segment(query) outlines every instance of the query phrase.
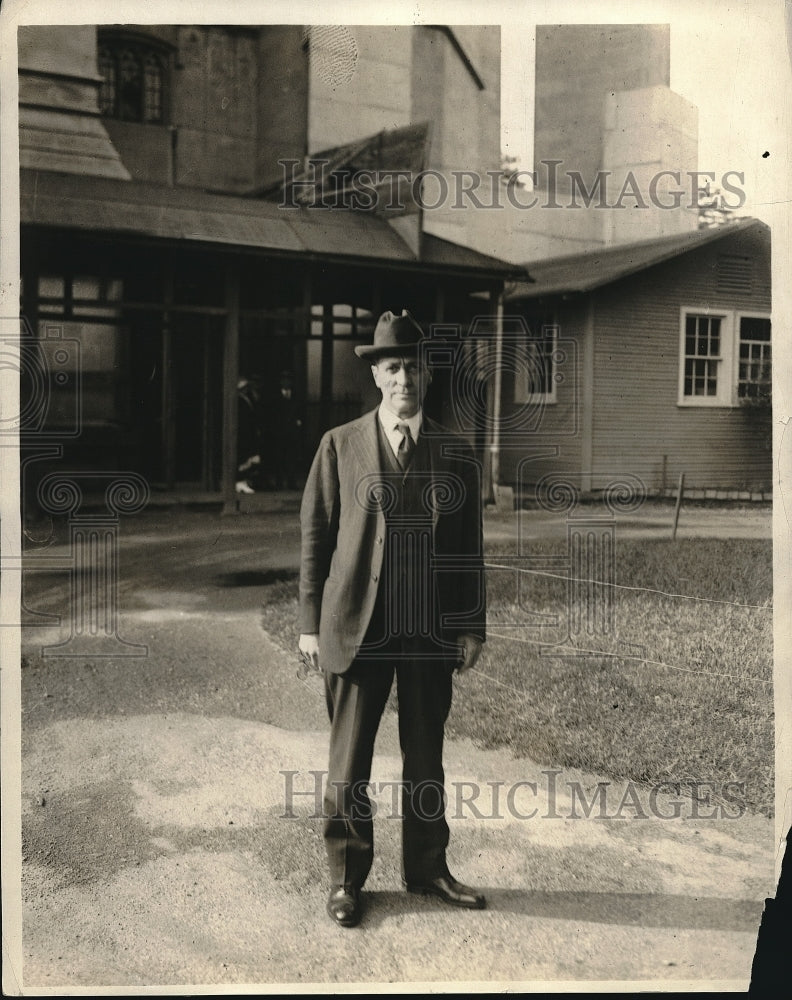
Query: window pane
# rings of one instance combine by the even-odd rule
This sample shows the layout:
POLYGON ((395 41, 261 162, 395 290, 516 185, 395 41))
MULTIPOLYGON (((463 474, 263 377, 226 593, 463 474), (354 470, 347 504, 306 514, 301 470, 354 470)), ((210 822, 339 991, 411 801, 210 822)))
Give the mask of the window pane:
POLYGON ((744 399, 764 400, 769 402, 771 395, 772 372, 771 367, 770 319, 755 317, 740 317, 740 332, 738 386, 738 397, 744 399))
POLYGON ((768 318, 748 317, 741 317, 740 322, 740 336, 741 340, 746 340, 764 342, 769 342, 771 338, 771 322, 768 318))
POLYGON ((63 299, 65 295, 65 282, 63 276, 47 276, 41 275, 38 280, 38 288, 39 296, 43 298, 52 298, 63 299))
POLYGON ((79 413, 83 426, 124 423, 126 416, 126 399, 123 375, 125 368, 125 330, 114 325, 86 324, 68 322, 59 327, 62 338, 49 338, 45 323, 40 326, 40 344, 48 359, 48 367, 55 373, 50 392, 50 400, 47 416, 47 425, 52 427, 65 426, 72 420, 75 412, 79 413))
POLYGON ((140 60, 138 54, 131 50, 125 49, 119 53, 119 104, 118 113, 121 120, 140 121, 142 117, 142 80, 140 60))
POLYGON ((82 277, 74 276, 72 284, 72 290, 73 298, 79 299, 100 300, 100 280, 96 277, 82 277))
POLYGON ((717 396, 718 365, 720 358, 720 336, 721 318, 689 314, 685 315, 685 354, 683 384, 683 396, 717 396))

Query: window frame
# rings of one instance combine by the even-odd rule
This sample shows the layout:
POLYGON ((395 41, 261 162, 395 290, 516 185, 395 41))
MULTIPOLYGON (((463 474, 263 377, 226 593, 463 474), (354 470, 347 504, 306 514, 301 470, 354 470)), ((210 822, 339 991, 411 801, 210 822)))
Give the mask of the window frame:
MULTIPOLYGON (((678 361, 678 392, 677 405, 686 408, 736 408, 741 406, 744 398, 738 396, 740 323, 742 318, 767 319, 771 324, 770 353, 772 366, 772 319, 770 313, 762 310, 738 309, 714 309, 708 305, 685 305, 680 307, 678 361), (712 396, 685 396, 686 322, 689 316, 721 318, 720 353, 716 375, 716 394, 712 396)), ((772 392, 772 378, 770 388, 772 392)))
POLYGON ((552 322, 542 323, 539 337, 534 336, 529 325, 526 321, 526 330, 523 341, 525 366, 524 373, 515 372, 514 389, 514 403, 520 405, 543 404, 554 405, 558 402, 557 391, 558 381, 556 377, 558 366, 558 361, 557 357, 560 326, 554 316, 552 322), (549 382, 550 386, 550 392, 528 392, 527 379, 529 363, 529 349, 532 343, 546 344, 549 338, 552 344, 546 354, 549 358, 550 364, 549 382))
POLYGON ((99 98, 99 108, 101 117, 106 120, 142 125, 164 127, 168 126, 171 118, 170 109, 171 83, 174 47, 165 41, 137 32, 111 29, 99 32, 97 39, 97 70, 101 78, 99 98), (139 71, 139 116, 133 117, 120 114, 122 74, 119 61, 124 50, 135 56, 139 71), (159 97, 161 116, 157 119, 145 117, 148 103, 146 67, 148 60, 153 57, 161 69, 161 83, 159 97), (108 48, 114 68, 113 110, 102 110, 101 92, 105 78, 102 74, 102 65, 100 54, 101 48, 108 48))
POLYGON ((772 376, 773 353, 772 330, 772 318, 770 314, 757 311, 741 310, 735 310, 735 370, 734 389, 736 405, 743 405, 756 399, 756 397, 746 396, 739 396, 739 376, 741 333, 741 319, 758 319, 767 320, 770 324, 770 338, 765 342, 769 345, 771 373, 769 382, 770 396, 772 396, 773 381, 772 376))

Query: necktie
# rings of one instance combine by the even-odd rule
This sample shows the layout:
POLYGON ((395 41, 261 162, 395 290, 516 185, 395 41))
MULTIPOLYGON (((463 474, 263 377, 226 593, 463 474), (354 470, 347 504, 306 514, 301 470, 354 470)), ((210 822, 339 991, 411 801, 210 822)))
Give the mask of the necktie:
POLYGON ((416 445, 411 433, 409 425, 405 423, 399 423, 396 428, 403 436, 397 452, 397 459, 402 470, 405 471, 409 465, 416 445))

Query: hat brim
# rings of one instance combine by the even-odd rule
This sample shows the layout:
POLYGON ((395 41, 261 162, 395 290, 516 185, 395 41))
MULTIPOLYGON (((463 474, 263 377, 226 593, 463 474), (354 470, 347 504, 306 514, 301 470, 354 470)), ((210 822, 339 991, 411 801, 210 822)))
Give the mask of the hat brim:
POLYGON ((361 345, 354 346, 354 351, 357 356, 365 360, 374 360, 381 357, 390 356, 396 357, 414 355, 418 355, 421 345, 418 343, 405 345, 384 347, 385 346, 361 345))

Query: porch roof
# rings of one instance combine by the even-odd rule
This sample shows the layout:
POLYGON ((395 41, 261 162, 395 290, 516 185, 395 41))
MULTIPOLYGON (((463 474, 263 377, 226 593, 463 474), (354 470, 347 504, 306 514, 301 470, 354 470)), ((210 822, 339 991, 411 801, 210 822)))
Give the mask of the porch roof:
POLYGON ((190 242, 265 251, 280 255, 332 258, 449 273, 468 273, 492 280, 519 279, 530 280, 526 269, 426 233, 422 235, 420 256, 416 254, 385 219, 372 213, 341 209, 287 208, 262 200, 145 183, 23 169, 20 178, 20 220, 23 225, 55 227, 123 236, 190 242))

